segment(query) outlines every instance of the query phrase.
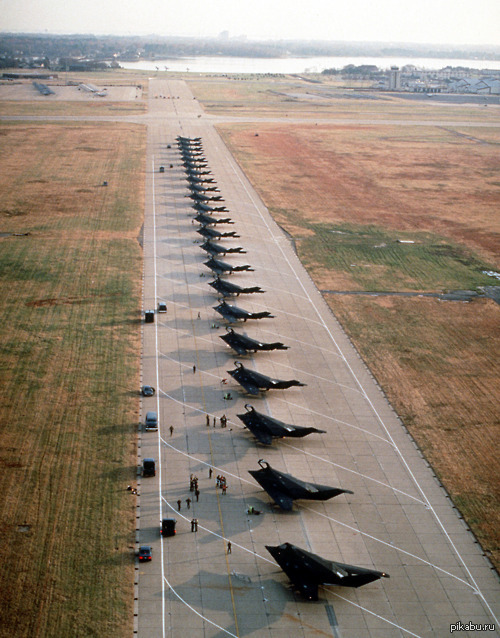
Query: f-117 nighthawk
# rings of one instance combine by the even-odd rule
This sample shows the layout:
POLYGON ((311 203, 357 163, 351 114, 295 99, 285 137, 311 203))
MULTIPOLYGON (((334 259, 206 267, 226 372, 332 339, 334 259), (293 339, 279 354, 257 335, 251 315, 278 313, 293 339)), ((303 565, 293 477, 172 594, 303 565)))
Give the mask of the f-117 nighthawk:
POLYGON ((238 285, 218 277, 213 281, 208 284, 217 291, 220 295, 224 296, 230 296, 232 295, 237 296, 240 294, 245 294, 262 293, 266 292, 257 286, 249 287, 241 287, 238 285))
POLYGON ((217 206, 213 207, 205 203, 201 202, 196 202, 192 204, 192 208, 200 212, 200 211, 208 213, 221 212, 225 212, 225 213, 229 212, 227 208, 223 205, 221 206, 217 206))
POLYGON ((246 413, 237 415, 238 417, 257 439, 262 443, 271 446, 273 437, 278 438, 290 437, 293 438, 302 438, 312 433, 325 433, 325 431, 312 427, 297 426, 284 423, 279 420, 259 412, 249 404, 245 404, 246 413))
POLYGON ((283 473, 274 469, 265 460, 261 459, 258 462, 262 469, 258 470, 250 470, 249 472, 281 509, 288 511, 292 510, 294 500, 300 499, 324 501, 344 493, 353 494, 352 491, 304 481, 296 478, 289 474, 283 473))
POLYGON ((263 343, 244 335, 235 332, 232 328, 228 327, 226 335, 220 335, 220 338, 228 345, 240 355, 244 355, 250 352, 279 350, 285 350, 289 348, 280 342, 267 343, 263 343))
POLYGON ((220 190, 216 185, 198 184, 194 183, 189 185, 189 189, 194 193, 216 192, 220 192, 220 190))
POLYGON ((178 145, 191 144, 202 144, 202 138, 200 137, 194 137, 180 136, 180 135, 176 137, 176 140, 178 144, 178 145))
POLYGON ((231 218, 227 217, 223 218, 219 218, 209 214, 202 212, 198 212, 194 218, 197 222, 206 226, 210 225, 225 224, 234 224, 234 222, 231 218))
POLYGON ((224 201, 221 195, 207 195, 203 193, 193 192, 189 195, 185 196, 188 197, 196 201, 201 201, 205 202, 214 201, 224 201))
POLYGON ((318 585, 338 585, 356 588, 382 578, 389 578, 388 573, 328 560, 287 542, 277 546, 266 546, 266 548, 287 575, 296 590, 300 592, 302 596, 308 600, 318 600, 318 585))
POLYGON ((209 172, 205 174, 211 174, 211 172, 208 168, 208 163, 204 160, 184 159, 182 165, 186 170, 190 170, 205 169, 209 172))
POLYGON ((219 240, 222 238, 237 238, 241 237, 234 231, 229 231, 221 232, 211 227, 207 226, 203 226, 198 228, 196 232, 206 238, 210 240, 212 239, 219 240))
POLYGON ((241 247, 235 247, 227 248, 220 244, 216 244, 209 240, 200 245, 200 247, 207 252, 213 255, 224 255, 227 253, 233 253, 246 254, 246 251, 241 247))
POLYGON ((249 394, 258 395, 262 391, 267 391, 271 389, 287 389, 291 387, 303 387, 307 385, 294 379, 290 380, 282 380, 272 378, 245 367, 241 362, 235 361, 236 370, 227 371, 249 394))
POLYGON ((240 320, 245 322, 250 319, 275 318, 269 311, 251 312, 236 306, 228 304, 226 301, 222 301, 219 305, 213 308, 225 319, 231 323, 240 320))
POLYGON ((212 257, 207 261, 203 263, 215 273, 219 275, 227 274, 231 274, 234 272, 246 271, 249 272, 254 272, 254 269, 248 264, 244 265, 234 266, 225 262, 218 260, 212 257))
POLYGON ((216 183, 214 178, 208 177, 199 176, 197 173, 192 174, 188 171, 186 178, 189 183, 192 184, 204 185, 205 184, 214 184, 216 183))
POLYGON ((187 175, 193 177, 204 178, 208 175, 212 175, 212 171, 205 167, 195 166, 189 166, 184 163, 184 168, 187 175))

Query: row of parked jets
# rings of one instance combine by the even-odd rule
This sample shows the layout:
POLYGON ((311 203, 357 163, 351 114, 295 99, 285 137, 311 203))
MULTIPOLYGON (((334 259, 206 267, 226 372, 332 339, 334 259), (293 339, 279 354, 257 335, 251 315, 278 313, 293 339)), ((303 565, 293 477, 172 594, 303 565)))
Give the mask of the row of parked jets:
MULTIPOLYGON (((231 324, 240 321, 255 320, 274 317, 270 312, 251 312, 227 302, 225 298, 242 294, 257 294, 266 292, 258 286, 242 287, 223 278, 237 272, 254 272, 253 268, 248 264, 234 266, 220 259, 229 254, 247 254, 242 247, 227 247, 219 243, 221 239, 234 239, 239 237, 235 230, 225 231, 216 228, 234 224, 207 163, 201 138, 178 136, 177 141, 190 192, 187 196, 192 199, 196 214, 194 218, 201 226, 196 231, 206 240, 200 246, 210 257, 204 264, 213 272, 215 279, 208 283, 222 299, 214 309, 228 322, 227 332, 220 338, 240 356, 261 351, 285 350, 289 347, 280 342, 264 343, 235 331, 231 324)), ((387 576, 384 572, 328 560, 289 543, 284 543, 278 546, 266 546, 266 548, 290 579, 294 587, 308 600, 318 600, 318 585, 337 585, 358 587, 387 576)), ((294 500, 301 499, 324 501, 343 493, 352 494, 350 490, 303 481, 273 468, 262 458, 259 463, 261 469, 248 471, 281 509, 291 511, 294 500)), ((257 411, 252 405, 245 404, 246 412, 237 416, 261 444, 271 445, 273 438, 294 437, 302 438, 312 433, 325 433, 317 428, 291 425, 257 411)), ((263 391, 305 386, 300 381, 275 379, 245 367, 241 362, 236 361, 234 370, 227 371, 250 395, 258 396, 263 391)))

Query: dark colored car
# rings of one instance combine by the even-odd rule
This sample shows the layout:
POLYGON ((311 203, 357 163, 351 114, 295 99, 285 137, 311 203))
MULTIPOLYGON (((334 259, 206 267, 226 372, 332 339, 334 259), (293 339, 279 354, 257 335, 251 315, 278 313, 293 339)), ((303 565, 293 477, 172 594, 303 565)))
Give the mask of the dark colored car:
POLYGON ((152 458, 144 458, 142 464, 142 476, 145 477, 149 477, 154 476, 156 475, 155 464, 155 460, 152 458))
POLYGON ((144 562, 151 561, 152 559, 152 549, 149 545, 144 545, 139 547, 139 553, 138 557, 140 562, 144 562))
POLYGON ((164 537, 176 535, 176 519, 172 518, 163 518, 161 524, 160 532, 164 537))
POLYGON ((147 385, 143 385, 141 389, 141 394, 146 397, 150 397, 154 395, 155 393, 155 388, 154 388, 151 386, 147 385))
POLYGON ((145 422, 145 427, 146 431, 157 431, 158 429, 158 420, 157 413, 154 411, 148 411, 146 415, 145 422))
POLYGON ((154 320, 155 314, 154 310, 146 310, 145 313, 145 322, 148 323, 154 323, 154 320))
POLYGON ((158 302, 158 312, 161 313, 166 313, 167 311, 167 304, 164 302, 158 302))

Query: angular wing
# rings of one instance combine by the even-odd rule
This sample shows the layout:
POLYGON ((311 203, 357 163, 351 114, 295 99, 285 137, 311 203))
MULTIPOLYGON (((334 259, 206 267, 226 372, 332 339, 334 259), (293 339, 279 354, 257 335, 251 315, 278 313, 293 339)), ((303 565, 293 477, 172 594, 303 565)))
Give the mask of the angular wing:
POLYGON ((234 338, 241 336, 234 333, 227 333, 229 334, 219 336, 224 341, 234 350, 241 355, 246 355, 248 351, 243 342, 241 342, 238 338, 234 338))
POLYGON ((259 386, 258 386, 250 375, 246 374, 246 371, 241 369, 235 369, 237 370, 227 371, 249 394, 256 396, 260 394, 259 386))
POLYGON ((293 500, 291 497, 276 489, 266 489, 266 491, 269 495, 276 503, 280 508, 286 511, 291 511, 293 507, 293 500))
POLYGON ((264 460, 260 458, 259 463, 261 470, 250 470, 249 472, 253 477, 269 495, 283 510, 290 511, 293 506, 293 498, 288 489, 286 482, 281 481, 280 473, 275 470, 264 460))
POLYGON ((208 284, 222 295, 228 295, 235 294, 237 295, 244 291, 243 289, 237 285, 227 281, 218 278, 208 284))
POLYGON ((237 320, 238 316, 233 312, 232 306, 231 306, 225 302, 223 302, 217 306, 212 308, 220 314, 227 320, 231 322, 237 320))
POLYGON ((243 422, 247 428, 255 437, 258 441, 266 445, 272 445, 272 436, 265 428, 258 425, 254 423, 247 423, 243 422))

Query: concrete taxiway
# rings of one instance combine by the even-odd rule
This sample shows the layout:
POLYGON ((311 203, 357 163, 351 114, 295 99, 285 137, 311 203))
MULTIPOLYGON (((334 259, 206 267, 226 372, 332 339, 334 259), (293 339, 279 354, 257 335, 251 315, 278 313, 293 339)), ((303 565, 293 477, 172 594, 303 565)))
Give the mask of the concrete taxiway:
POLYGON ((138 542, 153 546, 153 562, 137 566, 138 595, 134 633, 142 638, 193 636, 267 638, 324 636, 365 638, 450 635, 450 627, 475 626, 456 635, 485 635, 478 627, 497 630, 500 598, 498 579, 462 520, 297 258, 289 240, 274 221, 184 82, 152 80, 150 87, 144 241, 144 309, 155 308, 159 300, 167 302, 168 311, 143 326, 143 382, 157 387, 156 397, 143 399, 142 412, 157 409, 160 423, 159 432, 140 432, 140 456, 157 459, 157 477, 139 479, 138 542), (217 302, 200 239, 175 138, 179 135, 201 136, 206 158, 241 239, 221 240, 227 246, 241 245, 248 253, 223 258, 233 264, 248 263, 256 270, 230 276, 239 285, 260 285, 266 294, 241 296, 234 303, 253 311, 269 310, 276 318, 244 323, 236 329, 262 341, 282 341, 291 349, 237 358, 220 339, 225 323, 213 309, 217 302), (385 571, 391 576, 359 589, 322 587, 318 602, 307 602, 291 591, 286 577, 263 546, 289 542, 327 558, 385 571), (302 501, 290 512, 279 511, 248 473, 263 457, 276 468, 303 479, 353 490, 324 503, 302 501), (301 439, 283 439, 269 447, 258 444, 237 418, 246 403, 283 421, 327 430, 301 439), (250 399, 227 373, 238 359, 264 374, 283 379, 299 378, 307 387, 274 391, 250 399), (158 531, 161 517, 177 518, 177 536, 162 539, 158 531), (189 487, 191 474, 198 476, 199 501, 189 487), (216 475, 226 476, 227 494, 215 486, 216 475), (249 504, 262 512, 257 516, 245 513, 249 504), (227 415, 227 428, 220 428, 221 415, 227 415), (191 531, 192 518, 198 519, 198 531, 191 531))

